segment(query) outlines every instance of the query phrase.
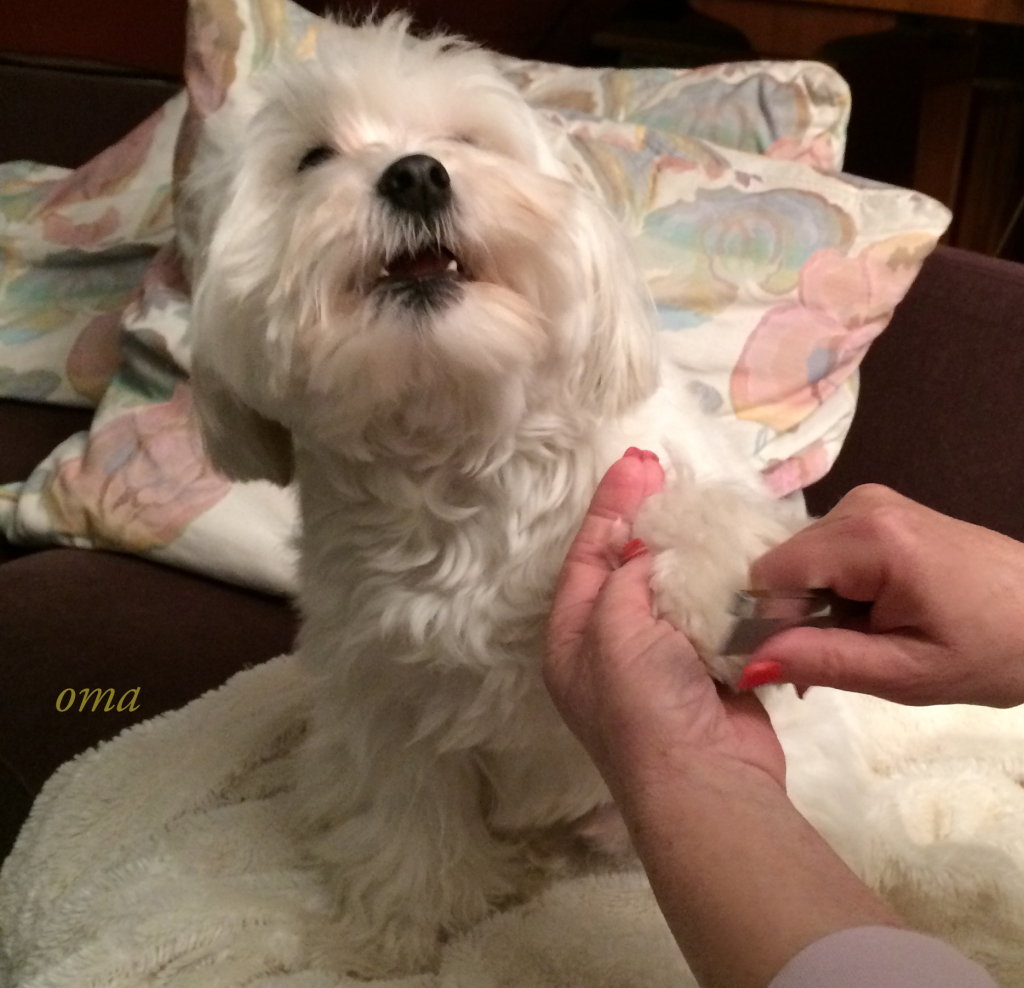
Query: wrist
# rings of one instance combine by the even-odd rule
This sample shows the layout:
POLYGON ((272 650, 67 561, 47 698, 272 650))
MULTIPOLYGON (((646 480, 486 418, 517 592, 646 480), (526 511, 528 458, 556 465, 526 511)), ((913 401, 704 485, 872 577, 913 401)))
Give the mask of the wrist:
POLYGON ((691 758, 667 773, 652 772, 629 786, 620 807, 668 924, 701 983, 728 984, 734 988, 757 988, 766 984, 794 955, 818 939, 845 928, 869 925, 900 925, 899 919, 849 870, 793 806, 781 784, 767 772, 749 764, 722 757, 691 758))
POLYGON ((765 769, 734 756, 705 750, 661 750, 642 758, 637 758, 620 767, 610 785, 616 801, 624 813, 643 819, 656 818, 665 812, 671 814, 678 824, 678 815, 706 800, 729 802, 733 800, 795 810, 789 800, 784 784, 765 769))

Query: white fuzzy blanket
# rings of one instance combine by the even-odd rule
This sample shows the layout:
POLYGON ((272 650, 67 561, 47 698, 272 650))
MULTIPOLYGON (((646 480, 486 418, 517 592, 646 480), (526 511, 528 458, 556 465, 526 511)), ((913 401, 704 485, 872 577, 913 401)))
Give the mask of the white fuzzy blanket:
MULTIPOLYGON (((281 807, 290 784, 289 756, 303 732, 307 703, 296 662, 287 656, 240 674, 222 688, 173 713, 145 723, 65 765, 47 784, 0 878, 0 985, 27 988, 242 988, 336 988, 350 979, 311 968, 305 944, 332 922, 315 867, 304 858, 281 807)), ((782 692, 771 702, 790 760, 790 790, 800 806, 856 868, 920 928, 938 934, 986 965, 1006 988, 1024 986, 1024 710, 990 711, 959 707, 907 710, 864 698, 813 689, 803 703, 782 692)), ((529 904, 494 917, 447 945, 440 973, 384 983, 405 988, 685 988, 693 984, 640 874, 597 875, 563 881, 529 904)))

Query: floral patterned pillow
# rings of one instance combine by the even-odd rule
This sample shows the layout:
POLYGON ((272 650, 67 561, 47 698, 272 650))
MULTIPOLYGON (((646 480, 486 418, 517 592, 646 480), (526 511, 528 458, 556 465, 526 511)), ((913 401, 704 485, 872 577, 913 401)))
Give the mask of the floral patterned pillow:
POLYGON ((121 311, 138 290, 145 270, 158 249, 173 239, 170 162, 188 100, 184 93, 169 102, 119 142, 76 171, 23 162, 0 165, 0 238, 4 250, 0 273, 0 396, 77 405, 97 405, 120 362, 118 340, 121 311))
MULTIPOLYGON (((662 323, 664 347, 693 373, 693 386, 705 410, 730 420, 777 495, 792 493, 824 474, 837 454, 855 408, 857 366, 948 223, 948 211, 925 196, 839 174, 850 102, 846 86, 832 70, 814 63, 751 62, 689 71, 580 69, 501 59, 503 69, 564 135, 560 151, 579 179, 602 194, 630 230, 662 323)), ((295 512, 289 493, 265 484, 229 484, 209 469, 190 416, 188 291, 171 221, 171 140, 176 133, 175 180, 186 172, 204 119, 284 50, 302 54, 316 44, 317 18, 286 0, 191 0, 186 101, 180 97, 104 156, 74 174, 20 165, 0 167, 0 210, 19 212, 14 253, 23 273, 0 282, 0 392, 77 402, 101 400, 92 429, 60 446, 24 484, 0 489, 0 521, 13 539, 121 548, 263 589, 289 591, 293 559, 287 543, 295 512), (12 314, 36 333, 35 364, 17 361, 19 337, 3 334, 12 314), (121 332, 120 362, 113 342, 121 332)), ((189 244, 189 217, 178 212, 178 244, 189 244)))

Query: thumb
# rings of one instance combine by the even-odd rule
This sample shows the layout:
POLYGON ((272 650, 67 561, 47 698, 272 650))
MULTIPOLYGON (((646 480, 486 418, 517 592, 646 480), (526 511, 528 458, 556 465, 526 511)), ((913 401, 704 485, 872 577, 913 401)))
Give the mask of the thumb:
POLYGON ((643 626, 657 623, 653 613, 651 581, 653 566, 653 559, 646 550, 612 572, 602 589, 595 617, 599 633, 613 637, 621 631, 630 631, 643 626))
POLYGON ((923 644, 898 635, 869 634, 838 628, 825 629, 803 627, 786 630, 770 638, 750 656, 749 664, 776 662, 782 671, 778 681, 792 683, 798 686, 823 686, 873 695, 898 702, 914 702, 913 692, 921 683, 922 657, 920 653, 923 644))
POLYGON ((643 694, 651 696, 660 691, 663 698, 677 691, 680 684, 706 680, 710 684, 710 678, 692 645, 683 633, 653 613, 651 578, 654 560, 645 554, 627 562, 610 576, 602 590, 594 614, 594 629, 597 640, 605 646, 599 650, 605 670, 618 680, 616 687, 635 695, 643 694))
POLYGON ((654 454, 632 449, 612 465, 599 483, 586 516, 568 552, 560 574, 552 606, 548 629, 549 650, 559 651, 582 636, 597 597, 614 568, 609 551, 613 546, 619 533, 627 532, 644 499, 664 487, 664 471, 654 454))

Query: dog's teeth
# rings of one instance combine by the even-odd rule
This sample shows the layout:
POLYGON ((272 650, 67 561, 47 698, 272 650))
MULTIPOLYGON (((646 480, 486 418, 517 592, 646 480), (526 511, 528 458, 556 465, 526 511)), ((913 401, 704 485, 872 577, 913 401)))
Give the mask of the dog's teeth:
POLYGON ((379 277, 388 277, 389 272, 386 266, 382 265, 379 273, 379 277))
POLYGON ((457 272, 459 269, 457 261, 453 258, 452 260, 448 262, 446 269, 447 272, 457 272))

